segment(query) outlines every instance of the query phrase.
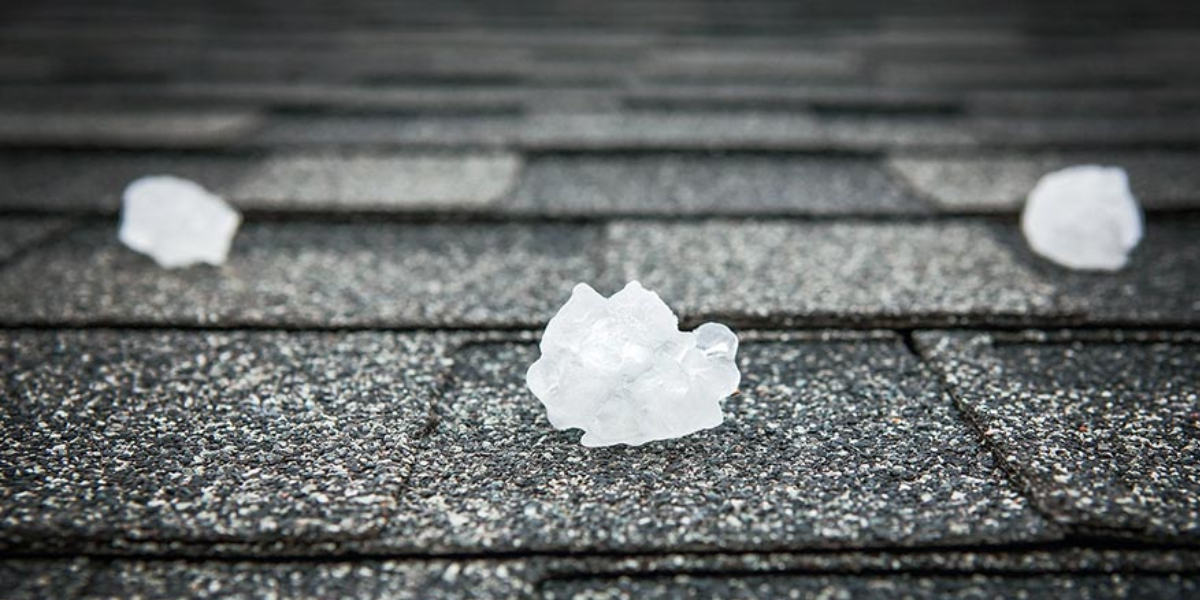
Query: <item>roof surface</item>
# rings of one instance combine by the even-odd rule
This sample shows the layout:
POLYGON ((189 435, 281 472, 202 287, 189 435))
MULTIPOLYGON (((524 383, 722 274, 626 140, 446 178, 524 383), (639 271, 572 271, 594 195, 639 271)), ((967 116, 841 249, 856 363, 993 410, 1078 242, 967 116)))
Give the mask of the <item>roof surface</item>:
POLYGON ((779 1, 565 2, 131 2, 6 2, 0 9, 0 598, 355 597, 392 598, 942 598, 1192 598, 1200 596, 1200 67, 1200 7, 1178 2, 779 1), (523 381, 541 329, 581 280, 608 295, 633 278, 659 293, 689 327, 715 319, 739 330, 741 391, 724 402, 725 424, 681 439, 631 447, 581 448, 578 431, 555 431, 523 381), (1122 272, 1072 273, 1036 257, 1022 240, 1017 218, 1026 193, 1045 172, 1083 162, 1124 166, 1146 211, 1147 235, 1122 272), (161 172, 191 178, 233 202, 247 217, 226 265, 166 271, 117 242, 121 190, 132 178, 161 172))

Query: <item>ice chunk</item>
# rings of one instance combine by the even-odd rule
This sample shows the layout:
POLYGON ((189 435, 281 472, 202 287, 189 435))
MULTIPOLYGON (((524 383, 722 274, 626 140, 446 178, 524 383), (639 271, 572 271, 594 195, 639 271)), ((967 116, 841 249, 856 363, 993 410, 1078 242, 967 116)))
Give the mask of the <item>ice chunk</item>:
POLYGON ((124 192, 119 239, 131 249, 150 256, 161 266, 167 268, 183 267, 202 262, 215 265, 224 264, 241 218, 240 214, 220 198, 191 181, 168 175, 157 175, 139 178, 130 184, 124 192))
POLYGON ((1115 271, 1126 265, 1128 255, 1141 240, 1143 233, 1142 215, 1137 201, 1131 192, 1126 172, 1120 167, 1089 166, 1071 167, 1045 175, 1029 194, 1022 216, 1022 230, 1031 248, 1045 258, 1071 269, 1115 271))
POLYGON ((734 359, 739 345, 736 335, 725 325, 707 322, 692 332, 679 332, 677 317, 658 295, 633 281, 607 300, 584 282, 576 286, 567 302, 548 324, 540 343, 541 357, 527 370, 527 385, 546 407, 548 419, 558 429, 581 428, 585 433, 581 441, 584 446, 637 445, 655 440, 679 437, 721 424, 724 418, 718 401, 736 391, 741 378, 734 359))

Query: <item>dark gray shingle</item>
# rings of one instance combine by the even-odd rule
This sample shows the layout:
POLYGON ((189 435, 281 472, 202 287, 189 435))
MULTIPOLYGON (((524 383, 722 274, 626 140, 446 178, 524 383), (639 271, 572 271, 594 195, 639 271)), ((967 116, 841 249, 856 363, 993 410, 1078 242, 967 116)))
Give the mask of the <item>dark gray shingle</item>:
POLYGON ((375 326, 496 326, 544 324, 577 282, 597 280, 596 246, 600 238, 598 230, 566 226, 470 225, 381 225, 361 224, 264 224, 244 226, 235 239, 229 262, 221 267, 200 266, 168 272, 118 243, 115 225, 80 228, 60 242, 24 256, 0 272, 0 322, 11 323, 192 325, 375 326))
POLYGON ((938 366, 958 403, 1031 496, 1040 510, 1060 522, 1103 534, 1136 535, 1156 540, 1175 539, 1196 540, 1200 535, 1200 465, 1195 458, 1200 436, 1196 421, 1200 392, 1200 338, 1184 333, 1158 341, 1117 334, 1106 340, 1030 334, 1015 337, 977 333, 920 333, 916 338, 925 355, 938 366))
POLYGON ((180 547, 212 551, 215 545, 302 548, 372 537, 392 518, 412 465, 417 440, 425 429, 439 373, 446 361, 446 340, 432 335, 141 332, 113 330, 32 332, 19 330, 0 333, 0 423, 0 464, 6 465, 0 492, 5 504, 0 524, 0 547, 12 552, 169 549, 180 547))
POLYGON ((741 392, 724 401, 724 425, 679 439, 632 447, 585 448, 578 444, 579 432, 552 430, 541 406, 524 385, 524 371, 538 355, 532 343, 467 345, 456 354, 453 378, 425 454, 419 456, 404 504, 390 523, 389 543, 420 552, 572 551, 775 550, 839 546, 937 545, 1003 540, 1046 540, 1057 536, 1010 487, 934 379, 893 335, 814 334, 775 341, 746 342, 740 351, 741 392))

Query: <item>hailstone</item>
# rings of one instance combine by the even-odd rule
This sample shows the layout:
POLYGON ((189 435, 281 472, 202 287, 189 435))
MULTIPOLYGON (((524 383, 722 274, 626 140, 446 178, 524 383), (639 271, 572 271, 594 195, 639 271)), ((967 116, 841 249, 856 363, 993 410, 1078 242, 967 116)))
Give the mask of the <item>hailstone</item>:
POLYGON ((1031 248, 1041 256, 1070 269, 1115 271, 1125 266, 1130 252, 1137 246, 1143 235, 1142 215, 1137 201, 1130 189, 1127 173, 1120 167, 1089 166, 1071 167, 1047 174, 1040 180, 1029 195, 1022 216, 1022 230, 1031 248))
POLYGON ((557 429, 579 428, 585 432, 580 443, 591 447, 621 444, 637 445, 656 440, 675 438, 720 425, 724 419, 719 401, 737 390, 741 377, 735 362, 738 338, 727 326, 709 322, 690 332, 680 332, 677 317, 658 295, 634 280, 610 298, 605 298, 584 282, 576 286, 567 302, 548 323, 540 344, 541 357, 529 367, 526 380, 531 391, 545 406, 549 422, 557 429))
POLYGON ((164 268, 184 267, 199 263, 219 265, 224 263, 241 220, 240 214, 223 200, 192 181, 168 175, 142 177, 132 182, 124 191, 119 236, 120 241, 133 250, 148 255, 164 268))

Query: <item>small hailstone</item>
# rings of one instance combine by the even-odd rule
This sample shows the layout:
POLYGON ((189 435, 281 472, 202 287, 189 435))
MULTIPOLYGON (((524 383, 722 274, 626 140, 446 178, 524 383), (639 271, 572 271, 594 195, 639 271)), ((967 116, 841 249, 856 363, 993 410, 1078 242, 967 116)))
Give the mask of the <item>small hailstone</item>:
POLYGON ((724 324, 707 323, 690 332, 679 332, 677 317, 658 295, 634 281, 607 300, 584 282, 576 286, 567 302, 548 324, 540 344, 541 356, 527 371, 527 385, 546 407, 549 422, 557 429, 580 428, 585 432, 581 442, 584 446, 638 445, 655 440, 674 438, 721 425, 723 417, 719 401, 736 391, 741 377, 735 362, 738 339, 724 324))
POLYGON ((1022 215, 1022 230, 1031 248, 1040 255, 1063 266, 1074 269, 1116 271, 1126 264, 1129 253, 1138 245, 1143 233, 1142 215, 1137 201, 1131 192, 1126 172, 1121 167, 1075 166, 1045 175, 1030 193, 1022 215))
POLYGON ((221 199, 194 182, 169 175, 139 177, 124 190, 119 238, 125 245, 138 252, 148 255, 164 268, 182 267, 200 263, 219 265, 225 262, 234 236, 241 222, 241 215, 221 199))

